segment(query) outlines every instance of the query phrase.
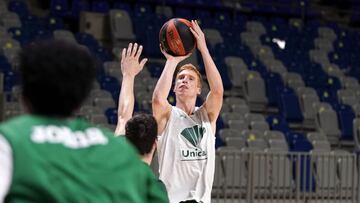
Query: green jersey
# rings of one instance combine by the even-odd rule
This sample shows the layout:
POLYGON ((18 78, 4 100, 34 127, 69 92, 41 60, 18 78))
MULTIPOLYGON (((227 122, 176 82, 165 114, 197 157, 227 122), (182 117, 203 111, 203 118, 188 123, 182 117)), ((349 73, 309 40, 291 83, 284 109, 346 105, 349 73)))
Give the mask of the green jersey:
POLYGON ((157 180, 149 168, 142 163, 133 147, 122 139, 115 138, 112 132, 96 127, 81 119, 62 120, 37 116, 22 116, 6 122, 0 125, 0 133, 9 143, 12 149, 13 159, 13 174, 10 188, 4 202, 64 202, 68 203, 89 202, 99 203, 116 202, 167 202, 167 195, 157 182, 157 180))

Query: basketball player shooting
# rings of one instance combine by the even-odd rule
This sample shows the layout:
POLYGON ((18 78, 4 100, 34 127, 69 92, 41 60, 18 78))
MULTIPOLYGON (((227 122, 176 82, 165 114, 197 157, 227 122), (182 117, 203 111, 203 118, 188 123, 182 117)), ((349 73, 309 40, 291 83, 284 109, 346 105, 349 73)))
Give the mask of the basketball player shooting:
POLYGON ((213 60, 208 50, 204 34, 196 21, 191 21, 192 25, 190 29, 196 40, 198 49, 203 59, 207 78, 210 88, 206 101, 199 107, 195 106, 196 98, 201 92, 201 77, 196 67, 191 64, 187 64, 179 68, 175 77, 174 91, 176 96, 176 106, 171 106, 167 100, 172 84, 173 75, 178 64, 190 55, 182 56, 172 56, 165 52, 161 46, 161 50, 167 60, 163 71, 157 83, 153 94, 152 103, 153 113, 158 125, 159 138, 158 143, 159 166, 160 178, 165 184, 167 188, 169 197, 171 203, 186 202, 200 202, 209 203, 211 200, 211 191, 213 180, 215 164, 215 141, 216 121, 222 106, 223 96, 223 86, 221 77, 213 60))

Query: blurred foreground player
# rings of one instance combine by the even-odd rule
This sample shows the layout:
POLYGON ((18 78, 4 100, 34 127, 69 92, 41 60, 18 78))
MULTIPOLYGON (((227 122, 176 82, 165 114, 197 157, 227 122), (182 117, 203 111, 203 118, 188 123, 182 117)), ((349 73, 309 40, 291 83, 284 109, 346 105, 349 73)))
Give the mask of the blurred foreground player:
POLYGON ((72 118, 74 111, 78 109, 89 93, 95 78, 95 63, 88 51, 82 47, 62 41, 48 41, 34 44, 23 50, 20 54, 20 71, 22 82, 22 96, 29 115, 21 116, 10 120, 0 125, 0 202, 92 202, 96 203, 119 202, 165 202, 166 197, 157 183, 155 178, 150 169, 141 162, 133 148, 123 140, 114 137, 112 132, 95 126, 82 119, 72 118))

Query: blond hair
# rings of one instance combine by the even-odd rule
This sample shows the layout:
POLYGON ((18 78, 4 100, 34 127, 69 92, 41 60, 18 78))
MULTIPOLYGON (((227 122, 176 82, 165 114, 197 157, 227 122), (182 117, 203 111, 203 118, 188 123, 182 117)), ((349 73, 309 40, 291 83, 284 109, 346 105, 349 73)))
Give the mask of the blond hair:
POLYGON ((181 72, 185 70, 190 70, 195 72, 198 78, 198 86, 201 90, 202 86, 202 82, 201 75, 197 68, 194 65, 190 64, 186 64, 184 65, 179 68, 178 69, 176 73, 175 80, 177 80, 178 76, 180 73, 181 72))

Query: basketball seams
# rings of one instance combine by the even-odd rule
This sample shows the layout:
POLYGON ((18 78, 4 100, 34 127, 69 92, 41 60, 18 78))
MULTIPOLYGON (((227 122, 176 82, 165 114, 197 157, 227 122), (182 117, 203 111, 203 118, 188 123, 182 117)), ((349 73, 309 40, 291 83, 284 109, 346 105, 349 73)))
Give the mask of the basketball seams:
POLYGON ((169 53, 173 55, 173 53, 170 48, 166 42, 167 38, 166 40, 166 35, 168 27, 168 23, 165 23, 162 27, 160 31, 159 40, 162 46, 162 47, 165 51, 165 52, 169 53))
POLYGON ((176 55, 186 55, 186 53, 182 42, 179 34, 177 30, 175 25, 177 22, 177 20, 170 20, 166 31, 166 39, 168 43, 168 45, 171 51, 176 55))
POLYGON ((195 38, 191 32, 189 26, 185 23, 182 21, 178 23, 177 26, 176 26, 182 42, 183 47, 185 51, 185 53, 192 52, 195 47, 196 41, 195 43, 195 38))
POLYGON ((178 18, 178 22, 179 21, 183 23, 189 27, 193 27, 192 26, 191 22, 187 20, 182 18, 178 18))

